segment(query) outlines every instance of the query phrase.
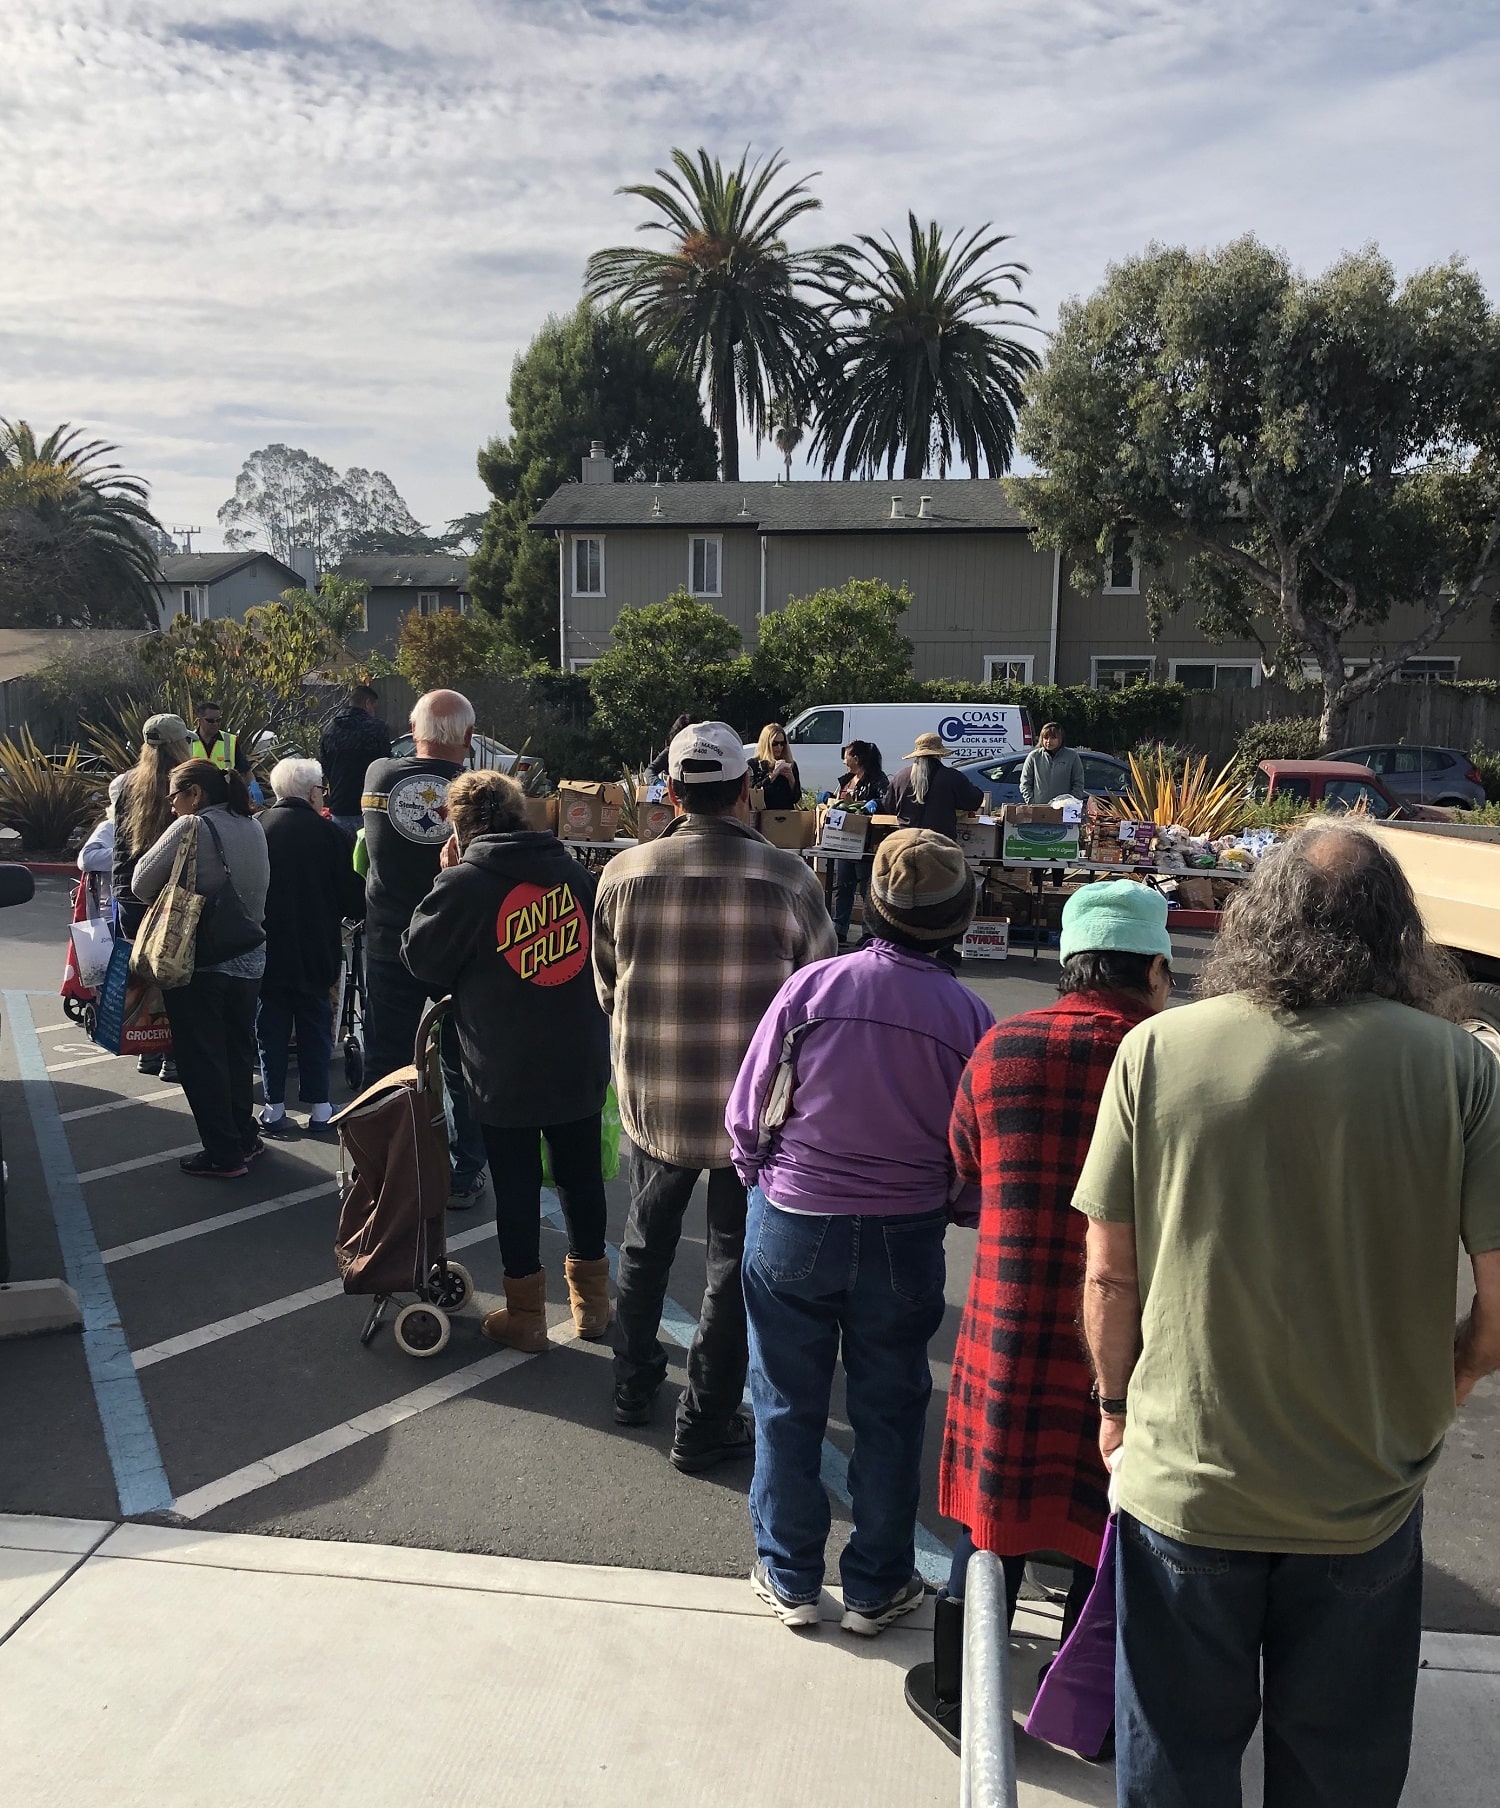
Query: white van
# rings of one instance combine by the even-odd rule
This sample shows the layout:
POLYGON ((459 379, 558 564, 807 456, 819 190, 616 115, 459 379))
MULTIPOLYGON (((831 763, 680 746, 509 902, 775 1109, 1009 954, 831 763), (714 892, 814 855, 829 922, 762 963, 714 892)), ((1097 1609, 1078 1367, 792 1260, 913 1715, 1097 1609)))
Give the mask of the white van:
MULTIPOLYGON (((1011 704, 982 705, 939 703, 822 704, 803 711, 787 725, 792 758, 796 761, 803 785, 817 793, 836 788, 844 776, 842 748, 854 739, 872 741, 880 750, 886 773, 895 774, 922 733, 937 733, 952 762, 994 758, 1027 751, 1032 746, 1032 727, 1025 708, 1011 704)), ((746 744, 747 755, 754 755, 754 744, 746 744)))

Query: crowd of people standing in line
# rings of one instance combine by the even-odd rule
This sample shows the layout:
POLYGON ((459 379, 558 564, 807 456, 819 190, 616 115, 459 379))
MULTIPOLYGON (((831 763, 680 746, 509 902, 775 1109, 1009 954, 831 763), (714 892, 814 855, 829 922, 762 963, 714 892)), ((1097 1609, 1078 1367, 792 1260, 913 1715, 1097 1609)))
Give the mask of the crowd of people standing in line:
MULTIPOLYGON (((412 757, 376 756, 361 784, 373 1045, 401 1066, 426 999, 450 994, 456 1205, 489 1162, 505 1286, 483 1334, 524 1351, 547 1347, 547 1285, 539 1239, 543 1139, 566 1223, 568 1307, 579 1335, 612 1338, 614 1421, 646 1425, 668 1373, 660 1322, 690 1197, 707 1177, 706 1289, 675 1414, 670 1461, 686 1474, 749 1460, 755 1595, 794 1629, 817 1622, 830 1513, 819 1470, 836 1364, 845 1365, 853 1532, 840 1558, 845 1630, 872 1637, 922 1603, 914 1542, 933 1337, 944 1317, 946 1227, 977 1224, 979 1238, 949 1387, 939 1505, 963 1530, 935 1610, 932 1660, 907 1679, 911 1705, 950 1743, 961 1725, 962 1621, 966 1563, 976 1547, 1001 1556, 1013 1613, 1026 1557, 1046 1551, 1074 1565, 1065 1629, 1093 1588, 1117 1461, 1116 1726, 1119 1801, 1136 1808, 1237 1802, 1241 1753, 1264 1714, 1267 1804, 1396 1805, 1408 1764, 1420 1628, 1421 1494, 1456 1408, 1500 1360, 1500 1063, 1444 1015, 1462 976, 1429 940, 1399 867, 1354 826, 1305 828, 1261 862, 1238 896, 1188 1007, 1167 1012, 1173 985, 1165 900, 1128 879, 1083 888, 1064 907, 1057 1002, 999 1023, 944 962, 973 913, 974 884, 944 823, 969 804, 933 736, 881 793, 902 821, 870 862, 862 944, 844 959, 819 885, 805 862, 752 828, 751 783, 796 779, 773 735, 752 765, 727 724, 678 723, 661 765, 677 815, 661 838, 615 857, 596 881, 551 834, 531 830, 512 780, 462 768, 475 718, 465 698, 439 691, 417 701, 412 757), (618 1092, 630 1200, 610 1302, 599 1125, 611 1075, 618 1092), (1476 1302, 1454 1339, 1452 1277, 1461 1247, 1472 1261, 1476 1302)), ((254 818, 232 760, 184 757, 185 724, 157 717, 117 809, 117 892, 126 929, 170 873, 177 835, 194 833, 205 896, 232 884, 268 942, 196 975, 166 1002, 205 1151, 186 1171, 231 1175, 257 1157, 292 1024, 327 972, 326 934, 289 960, 285 938, 346 908, 347 839, 318 813, 324 774, 298 760, 272 774, 278 803, 254 818), (257 1026, 266 1096, 258 1125, 250 1109, 257 1026)), ((878 749, 846 749, 850 801, 880 782, 878 749)), ((1068 781, 1059 738, 1036 782, 1068 781)))

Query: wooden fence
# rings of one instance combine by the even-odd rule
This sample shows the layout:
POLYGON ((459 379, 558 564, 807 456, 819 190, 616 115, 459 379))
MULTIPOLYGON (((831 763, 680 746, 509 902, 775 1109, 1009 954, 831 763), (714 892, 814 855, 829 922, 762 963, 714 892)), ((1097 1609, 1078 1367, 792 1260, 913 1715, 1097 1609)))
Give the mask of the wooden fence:
MULTIPOLYGON (((1491 749, 1500 748, 1500 697, 1429 683, 1396 683, 1356 703, 1350 710, 1342 740, 1348 746, 1389 741, 1441 746, 1469 750, 1477 743, 1491 749)), ((1314 689, 1296 691, 1270 684, 1244 690, 1196 691, 1189 694, 1181 734, 1182 741, 1218 761, 1227 760, 1245 729, 1262 720, 1298 716, 1316 719, 1321 712, 1321 693, 1314 689)))

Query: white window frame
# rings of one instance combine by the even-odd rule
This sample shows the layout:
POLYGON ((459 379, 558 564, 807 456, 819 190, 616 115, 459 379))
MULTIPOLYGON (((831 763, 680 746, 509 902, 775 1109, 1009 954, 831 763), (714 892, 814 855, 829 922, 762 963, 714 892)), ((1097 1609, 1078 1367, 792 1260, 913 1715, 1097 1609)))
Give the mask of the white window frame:
POLYGON ((456 598, 457 610, 460 616, 466 617, 470 614, 471 602, 470 593, 459 591, 456 598))
POLYGON ((1154 656, 1135 652, 1121 652, 1117 653, 1090 656, 1090 688, 1101 688, 1099 681, 1099 668, 1101 664, 1125 661, 1146 665, 1147 669, 1144 679, 1147 683, 1156 682, 1156 662, 1154 656))
POLYGON ((1118 586, 1111 582, 1114 562, 1114 542, 1112 538, 1106 551, 1102 588, 1105 595, 1139 595, 1140 566, 1138 530, 1132 530, 1130 535, 1131 543, 1131 583, 1127 586, 1118 586))
POLYGON ((419 615, 425 617, 438 615, 441 609, 441 593, 437 591, 418 591, 416 599, 416 604, 419 615))
MULTIPOLYGON (((1453 666, 1450 681, 1458 680, 1462 656, 1424 654, 1415 656, 1407 665, 1419 660, 1429 663, 1440 660, 1453 666)), ((1372 661, 1367 657, 1343 659, 1344 674, 1347 679, 1367 670, 1372 661)), ((1321 683, 1321 670, 1315 662, 1304 658, 1300 661, 1302 674, 1308 682, 1321 683)), ((1404 666, 1396 676, 1412 682, 1440 681, 1435 673, 1409 674, 1404 666)))
MULTIPOLYGON (((687 587, 690 595, 705 598, 720 598, 723 594, 723 536, 712 534, 695 534, 688 537, 688 564, 687 587), (715 572, 718 582, 714 588, 697 589, 693 582, 694 550, 699 542, 715 547, 715 572)), ((602 558, 601 554, 601 577, 602 573, 602 558)))
POLYGON ((209 619, 209 611, 206 587, 201 585, 185 586, 181 588, 179 613, 195 624, 209 619))
POLYGON ((1002 681, 1029 684, 1033 683, 1034 655, 1027 655, 998 653, 983 655, 984 683, 989 684, 997 681, 994 675, 994 668, 998 665, 1004 666, 1019 665, 1023 670, 1023 676, 1018 679, 1007 679, 1002 681))
MULTIPOLYGON (((1241 670, 1248 669, 1251 673, 1250 688, 1258 688, 1262 680, 1262 671, 1259 659, 1223 659, 1211 657, 1186 658, 1169 660, 1169 671, 1171 680, 1176 682, 1179 666, 1209 666, 1215 669, 1224 668, 1241 670)), ((1211 689, 1218 690, 1216 683, 1211 689)))
POLYGON ((1459 676, 1460 659, 1457 655, 1417 655, 1403 664, 1399 677, 1408 682, 1457 681, 1459 676), (1442 664, 1452 668, 1446 675, 1428 671, 1413 673, 1407 668, 1418 663, 1429 665, 1442 664))
POLYGON ((606 595, 605 578, 605 536, 596 534, 575 534, 570 537, 570 588, 572 597, 602 598, 606 595), (578 548, 585 543, 597 544, 599 551, 599 586, 597 590, 586 590, 578 588, 578 548))
POLYGON ((572 656, 568 662, 570 671, 576 672, 585 671, 598 662, 598 656, 572 656))

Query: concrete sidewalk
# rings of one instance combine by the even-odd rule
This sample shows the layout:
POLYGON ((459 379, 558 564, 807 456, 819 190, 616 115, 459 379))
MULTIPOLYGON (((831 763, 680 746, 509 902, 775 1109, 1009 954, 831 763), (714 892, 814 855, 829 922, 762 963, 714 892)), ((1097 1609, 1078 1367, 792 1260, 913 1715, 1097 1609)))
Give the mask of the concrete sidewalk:
MULTIPOLYGON (((922 1616, 867 1643, 825 1624, 813 1635, 793 1635, 765 1614, 742 1581, 406 1549, 29 1517, 0 1517, 0 1744, 9 1797, 32 1808, 73 1808, 86 1800, 167 1808, 253 1804, 515 1804, 519 1808, 685 1808, 817 1803, 822 1808, 953 1808, 958 1796, 958 1763, 904 1708, 901 1675, 930 1649, 922 1616)), ((1481 1808, 1500 1769, 1500 1639, 1427 1634, 1409 1808, 1481 1808)), ((1113 1802, 1113 1775, 1017 1735, 1022 1804, 1113 1802)), ((1025 1704, 1057 1623, 1048 1611, 1022 1610, 1013 1647, 1017 1700, 1025 1704)))

